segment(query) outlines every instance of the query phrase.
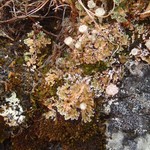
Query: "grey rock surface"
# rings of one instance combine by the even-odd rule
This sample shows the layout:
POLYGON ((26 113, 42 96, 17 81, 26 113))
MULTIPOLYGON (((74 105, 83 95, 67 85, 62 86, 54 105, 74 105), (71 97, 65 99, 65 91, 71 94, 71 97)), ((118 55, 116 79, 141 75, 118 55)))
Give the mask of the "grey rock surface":
POLYGON ((150 150, 150 134, 149 136, 150 130, 150 66, 142 64, 142 66, 140 63, 140 68, 138 65, 133 68, 138 72, 140 72, 140 75, 135 73, 136 74, 133 74, 134 70, 130 70, 129 68, 130 74, 129 76, 124 78, 121 85, 119 94, 117 96, 113 102, 110 107, 110 118, 107 125, 108 127, 107 136, 109 136, 108 139, 107 149, 110 150, 150 150))

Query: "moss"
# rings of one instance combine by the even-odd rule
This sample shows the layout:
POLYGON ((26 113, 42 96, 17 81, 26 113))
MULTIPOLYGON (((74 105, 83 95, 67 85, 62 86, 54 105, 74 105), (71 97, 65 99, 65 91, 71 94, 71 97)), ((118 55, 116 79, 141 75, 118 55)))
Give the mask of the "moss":
POLYGON ((0 66, 4 65, 6 61, 5 59, 1 58, 0 59, 0 66))
POLYGON ((49 92, 51 96, 56 96, 56 94, 58 86, 59 85, 55 84, 50 88, 49 92))
POLYGON ((16 58, 15 62, 17 63, 15 64, 21 65, 25 62, 24 61, 23 57, 18 57, 19 58, 16 58))
POLYGON ((50 86, 49 93, 51 96, 56 96, 57 88, 63 84, 65 82, 62 80, 57 80, 55 84, 51 87, 50 86))
POLYGON ((2 142, 10 136, 8 130, 7 132, 8 128, 9 127, 6 127, 5 123, 2 117, 0 115, 0 143, 4 143, 2 142))
POLYGON ((16 150, 20 149, 25 150, 31 149, 34 150, 42 149, 42 146, 45 146, 46 141, 52 141, 50 142, 56 141, 62 145, 63 149, 70 150, 70 149, 81 150, 79 149, 88 150, 104 150, 105 148, 104 144, 105 142, 105 136, 104 134, 105 128, 102 124, 102 121, 99 121, 99 123, 96 122, 96 120, 92 122, 86 124, 82 124, 77 121, 65 121, 60 117, 58 116, 57 120, 55 122, 50 120, 44 120, 36 114, 36 118, 34 118, 34 122, 30 127, 30 128, 23 132, 19 135, 13 138, 12 140, 14 143, 13 148, 16 150), (21 141, 18 139, 22 139, 21 141))
POLYGON ((47 65, 43 67, 40 71, 44 74, 46 74, 49 70, 50 67, 47 65))
MULTIPOLYGON (((42 17, 32 18, 26 18, 24 22, 22 19, 12 21, 7 27, 6 24, 1 24, 1 26, 7 34, 13 37, 15 41, 11 43, 7 36, 5 39, 2 35, 0 42, 0 65, 2 69, 1 75, 4 83, 0 88, 0 93, 9 93, 9 91, 16 91, 26 111, 28 116, 27 120, 28 128, 22 130, 19 134, 12 138, 13 145, 12 149, 19 150, 44 150, 48 149, 47 143, 52 143, 55 141, 61 144, 63 149, 68 150, 104 150, 105 136, 104 134, 105 130, 104 121, 106 118, 101 110, 102 106, 102 101, 100 98, 94 99, 94 110, 95 114, 92 121, 85 124, 81 123, 81 117, 76 121, 65 121, 63 116, 57 113, 56 120, 54 121, 43 118, 43 114, 48 108, 43 102, 51 97, 58 98, 57 92, 58 88, 65 84, 65 80, 70 86, 72 81, 67 81, 63 78, 63 74, 68 73, 73 76, 75 74, 79 75, 79 79, 80 81, 80 76, 84 78, 85 76, 93 82, 95 93, 98 91, 103 92, 103 87, 105 88, 110 78, 108 76, 108 71, 113 68, 116 73, 111 80, 111 82, 116 82, 115 79, 120 80, 120 78, 115 77, 119 70, 123 68, 120 63, 124 64, 130 59, 136 60, 136 58, 131 58, 129 55, 131 49, 138 46, 141 41, 144 46, 143 34, 145 34, 144 39, 147 40, 148 23, 148 19, 140 20, 137 14, 144 12, 149 2, 145 2, 132 0, 130 2, 125 0, 114 0, 116 7, 110 16, 105 19, 102 19, 99 28, 102 28, 96 35, 96 41, 91 43, 91 41, 85 37, 83 40, 83 51, 76 49, 71 49, 63 45, 64 38, 68 36, 72 36, 76 43, 79 39, 83 35, 77 31, 80 25, 85 24, 89 26, 89 35, 92 35, 92 30, 97 29, 92 21, 86 14, 83 8, 79 8, 76 17, 74 6, 80 4, 72 4, 72 0, 67 3, 71 6, 54 12, 50 8, 50 13, 47 13, 48 4, 45 5, 35 14, 42 17), (34 46, 34 53, 37 53, 35 63, 37 67, 34 72, 24 66, 24 53, 28 51, 27 46, 23 42, 27 32, 34 30, 30 38, 37 43, 36 49, 34 46), (45 84, 45 74, 51 69, 61 69, 62 72, 61 77, 56 79, 54 84, 50 86, 45 84), (51 35, 56 34, 56 37, 52 38, 52 44, 49 43, 39 47, 43 42, 37 42, 44 34, 48 40, 47 33, 51 35), (136 22, 139 25, 139 23, 147 28, 141 28, 142 26, 136 26, 136 22), (103 72, 102 77, 99 77, 99 72, 103 72), (115 53, 116 45, 120 47, 115 53), (38 25, 42 26, 42 28, 38 29, 38 25), (97 57, 99 53, 104 55, 97 57), (78 64, 84 62, 84 64, 78 65, 78 64), (39 21, 39 25, 35 23, 39 21), (125 35, 127 34, 130 38, 130 39, 125 35), (43 17, 42 18, 43 14, 47 16, 43 17), (109 42, 104 37, 108 38, 109 42), (111 18, 115 18, 112 21, 111 18), (144 33, 140 32, 144 30, 144 33), (60 61, 56 61, 60 58, 60 61), (44 29, 46 32, 43 33, 44 29), (121 68, 117 67, 120 65, 121 68), (121 24, 117 22, 122 22, 121 24), (126 34, 124 31, 126 29, 126 34)), ((7 130, 2 119, 0 117, 0 142, 2 142, 9 137, 7 130)), ((7 6, 2 8, 2 20, 11 19, 11 12, 7 6), (4 8, 8 10, 3 11, 4 8)), ((111 12, 113 5, 113 0, 108 5, 106 0, 107 8, 107 13, 111 12)), ((24 3, 16 3, 15 6, 24 10, 24 3)), ((87 0, 82 1, 87 7, 87 0)), ((100 7, 103 2, 96 2, 100 7)), ((74 89, 75 93, 79 87, 77 86, 74 89)), ((98 19, 94 18, 97 23, 100 24, 98 19)), ((28 6, 29 12, 30 12, 32 8, 28 6)), ((36 8, 36 2, 32 9, 36 8)), ((57 5, 59 8, 59 0, 57 5)), ((76 111, 80 111, 79 107, 76 111)), ((81 96, 79 94, 78 100, 81 96)), ((55 3, 53 7, 55 9, 55 3)), ((75 100, 73 96, 73 101, 75 100)))
POLYGON ((85 75, 91 75, 96 72, 101 72, 107 69, 107 64, 105 62, 99 61, 101 62, 97 62, 96 64, 84 64, 80 66, 82 68, 85 75))
POLYGON ((0 48, 4 48, 3 49, 7 47, 8 46, 12 45, 12 43, 7 39, 0 36, 0 48))

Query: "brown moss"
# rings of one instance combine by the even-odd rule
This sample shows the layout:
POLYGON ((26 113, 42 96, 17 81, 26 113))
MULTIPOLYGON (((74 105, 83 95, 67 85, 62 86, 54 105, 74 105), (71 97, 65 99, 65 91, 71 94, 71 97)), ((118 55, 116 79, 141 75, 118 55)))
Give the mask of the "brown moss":
POLYGON ((2 119, 4 118, 0 116, 0 143, 3 143, 4 140, 8 138, 9 138, 10 135, 8 131, 8 127, 6 126, 4 120, 2 119))
POLYGON ((44 145, 47 145, 43 143, 56 141, 61 144, 64 150, 68 150, 72 149, 77 150, 82 148, 84 150, 104 150, 103 144, 105 143, 104 136, 105 126, 103 126, 101 121, 97 123, 96 121, 90 122, 92 123, 82 124, 76 121, 74 122, 68 121, 64 121, 64 119, 58 116, 57 120, 55 122, 50 120, 45 120, 42 118, 38 116, 37 115, 35 120, 34 118, 34 122, 29 128, 25 130, 19 135, 12 139, 13 144, 13 148, 16 150, 21 150, 19 149, 26 150, 30 150, 28 149, 37 150, 42 150, 44 145))

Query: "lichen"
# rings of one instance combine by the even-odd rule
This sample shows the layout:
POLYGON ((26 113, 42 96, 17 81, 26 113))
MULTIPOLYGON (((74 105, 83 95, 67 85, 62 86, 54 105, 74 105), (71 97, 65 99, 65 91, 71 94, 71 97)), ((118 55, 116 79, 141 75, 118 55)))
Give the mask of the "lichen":
POLYGON ((58 88, 57 94, 59 98, 59 99, 56 105, 58 112, 65 117, 65 120, 71 119, 72 120, 78 119, 81 113, 82 119, 84 122, 88 122, 91 121, 91 117, 93 116, 94 112, 94 103, 92 91, 90 91, 90 86, 86 84, 87 83, 84 81, 79 82, 78 84, 78 82, 72 85, 67 84, 67 83, 61 87, 58 88), (80 106, 81 103, 85 103, 87 106, 88 107, 84 110, 81 109, 80 106))
POLYGON ((37 65, 35 64, 37 64, 38 54, 41 54, 41 50, 47 46, 47 45, 51 44, 51 39, 46 37, 46 34, 42 31, 41 31, 37 34, 36 35, 34 31, 31 31, 31 32, 27 34, 27 38, 23 40, 25 41, 24 42, 29 48, 29 52, 26 52, 24 55, 25 61, 27 62, 27 66, 37 65))
POLYGON ((78 23, 78 31, 74 34, 65 38, 64 42, 68 47, 61 57, 58 57, 54 63, 56 65, 51 67, 45 75, 45 84, 50 87, 48 99, 53 99, 53 101, 49 101, 45 104, 46 99, 43 100, 44 105, 48 108, 49 112, 46 117, 49 116, 54 119, 57 116, 54 116, 54 112, 59 114, 64 117, 65 120, 78 120, 80 119, 84 122, 90 122, 94 116, 95 99, 103 96, 107 95, 106 90, 107 87, 110 83, 115 84, 122 78, 122 73, 123 67, 119 68, 112 64, 118 63, 116 59, 115 60, 115 55, 122 51, 123 47, 128 45, 128 37, 122 29, 118 23, 113 25, 105 24, 104 27, 97 28, 94 26, 89 26, 88 24, 84 24, 78 23), (59 85, 57 84, 60 80, 63 81, 59 85), (50 110, 49 106, 51 106, 50 110))
POLYGON ((4 105, 1 106, 2 111, 3 110, 0 114, 0 115, 4 117, 4 119, 9 126, 17 126, 23 122, 25 118, 25 116, 21 114, 23 114, 23 109, 21 105, 20 104, 20 100, 16 97, 16 93, 14 92, 13 92, 11 97, 10 98, 6 98, 6 100, 4 101, 6 101, 4 105))
POLYGON ((63 74, 61 70, 57 69, 57 70, 50 69, 48 73, 47 73, 45 78, 46 84, 49 84, 47 85, 53 86, 54 85, 56 81, 61 79, 62 75, 63 74))

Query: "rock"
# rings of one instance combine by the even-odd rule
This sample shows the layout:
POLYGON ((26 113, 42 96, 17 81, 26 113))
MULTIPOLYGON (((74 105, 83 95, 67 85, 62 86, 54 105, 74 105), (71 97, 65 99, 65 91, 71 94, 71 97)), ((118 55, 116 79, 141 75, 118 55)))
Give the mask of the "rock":
POLYGON ((142 72, 142 77, 137 74, 132 74, 129 76, 123 79, 117 99, 113 101, 110 107, 111 108, 110 113, 111 117, 107 123, 108 128, 107 131, 108 140, 107 149, 118 150, 149 150, 150 148, 149 139, 150 129, 150 125, 149 127, 150 121, 150 66, 142 64, 142 66, 140 63, 139 72, 142 72), (118 147, 118 141, 120 141, 120 145, 118 147), (145 143, 149 144, 149 145, 144 145, 146 144, 145 143))

